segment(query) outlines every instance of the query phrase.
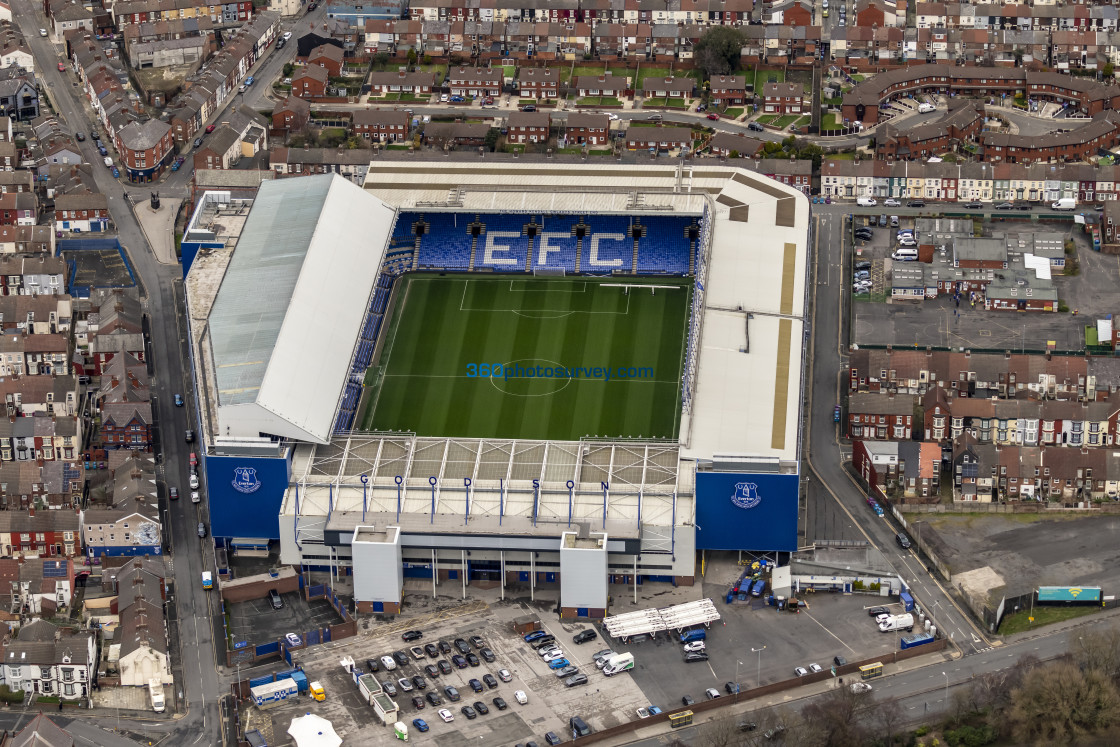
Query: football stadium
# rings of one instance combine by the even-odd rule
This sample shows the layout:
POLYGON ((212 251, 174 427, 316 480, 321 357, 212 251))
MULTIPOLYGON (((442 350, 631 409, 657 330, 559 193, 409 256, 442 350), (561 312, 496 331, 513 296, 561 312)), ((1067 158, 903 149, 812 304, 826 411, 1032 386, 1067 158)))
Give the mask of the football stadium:
POLYGON ((350 579, 360 611, 397 612, 409 578, 463 592, 476 582, 530 593, 556 588, 563 616, 603 617, 609 595, 651 584, 693 584, 707 552, 789 553, 797 548, 809 207, 801 192, 746 170, 725 165, 373 161, 362 188, 334 174, 265 181, 251 201, 218 191, 200 197, 182 242, 192 361, 211 526, 223 554, 278 548, 281 562, 350 579))

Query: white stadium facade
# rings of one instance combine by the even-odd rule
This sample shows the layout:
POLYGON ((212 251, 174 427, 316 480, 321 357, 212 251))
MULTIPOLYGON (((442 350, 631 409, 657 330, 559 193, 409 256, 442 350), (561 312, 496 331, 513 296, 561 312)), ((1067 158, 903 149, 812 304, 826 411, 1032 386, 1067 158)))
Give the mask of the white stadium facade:
MULTIPOLYGON (((805 324, 809 205, 801 191, 722 163, 637 165, 374 160, 362 188, 334 174, 265 181, 251 202, 217 191, 202 195, 182 240, 191 353, 212 534, 228 551, 278 545, 281 563, 351 577, 359 611, 398 612, 406 577, 430 579, 432 591, 450 582, 456 590, 476 582, 559 588, 563 616, 603 617, 611 584, 694 583, 700 551, 743 550, 784 554, 796 549, 806 330, 805 324), (679 439, 546 441, 457 438, 354 431, 364 368, 377 350, 377 331, 394 279, 408 272, 440 271, 451 250, 428 238, 429 255, 401 240, 403 217, 419 214, 434 224, 465 214, 576 216, 590 224, 678 216, 697 228, 679 272, 694 279, 679 439)), ((628 269, 602 259, 594 230, 573 249, 574 270, 583 274, 643 274, 636 258, 628 269)), ((512 271, 484 265, 491 253, 472 249, 457 271, 512 271)), ((521 257, 514 272, 533 273, 550 255, 521 257)))

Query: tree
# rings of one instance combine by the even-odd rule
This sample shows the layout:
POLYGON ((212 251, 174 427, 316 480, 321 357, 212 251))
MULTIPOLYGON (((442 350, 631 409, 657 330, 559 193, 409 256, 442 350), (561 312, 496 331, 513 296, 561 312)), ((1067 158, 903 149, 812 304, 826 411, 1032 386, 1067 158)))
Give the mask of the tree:
POLYGON ((1034 670, 1012 694, 1012 704, 1008 715, 1014 733, 1020 740, 1051 744, 1071 741, 1114 726, 1120 719, 1120 697, 1114 684, 1100 671, 1091 669, 1083 672, 1074 664, 1066 662, 1056 662, 1034 670))
POLYGON ((379 68, 384 69, 388 62, 391 56, 386 52, 380 51, 374 56, 375 63, 379 68))
POLYGON ((866 743, 868 735, 864 726, 865 700, 863 694, 853 693, 849 687, 839 686, 822 696, 816 699, 803 709, 803 715, 807 723, 814 726, 820 738, 820 744, 830 747, 857 747, 866 743))
POLYGON ((292 63, 285 63, 282 69, 283 77, 291 77, 294 71, 294 67, 292 63))
POLYGON ((418 60, 418 56, 415 48, 409 48, 407 55, 407 61, 409 66, 414 66, 418 60))
POLYGON ((771 141, 767 141, 763 146, 762 150, 764 155, 770 157, 774 157, 782 152, 782 147, 779 143, 771 141))
POLYGON ((740 743, 736 718, 722 718, 710 721, 699 729, 699 738, 696 744, 702 747, 737 747, 740 743))
POLYGON ((745 37, 739 29, 727 26, 715 26, 704 33, 694 46, 694 59, 707 76, 726 74, 739 70, 742 48, 745 42, 745 37))
POLYGON ((1114 75, 1114 66, 1112 62, 1106 62, 1102 69, 1102 73, 1103 77, 1108 78, 1112 78, 1114 75))
POLYGON ((872 720, 878 728, 880 735, 888 746, 893 744, 895 735, 900 729, 906 718, 904 711, 896 699, 891 698, 878 703, 873 712, 872 720))
POLYGON ((1083 669, 1096 669, 1113 680, 1120 676, 1120 627, 1111 627, 1101 630, 1078 633, 1075 640, 1072 634, 1070 642, 1075 661, 1083 669))

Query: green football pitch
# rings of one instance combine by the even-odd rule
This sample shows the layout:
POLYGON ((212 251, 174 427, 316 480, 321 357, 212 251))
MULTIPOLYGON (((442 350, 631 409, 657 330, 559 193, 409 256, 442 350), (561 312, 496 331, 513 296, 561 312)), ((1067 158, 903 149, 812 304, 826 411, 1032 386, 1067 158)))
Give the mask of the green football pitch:
POLYGON ((692 280, 683 278, 620 279, 451 276, 439 277, 407 276, 401 279, 379 358, 367 375, 363 423, 364 429, 412 431, 422 436, 486 438, 576 440, 583 437, 677 438, 679 425, 680 389, 692 280), (655 290, 635 285, 659 285, 655 290))

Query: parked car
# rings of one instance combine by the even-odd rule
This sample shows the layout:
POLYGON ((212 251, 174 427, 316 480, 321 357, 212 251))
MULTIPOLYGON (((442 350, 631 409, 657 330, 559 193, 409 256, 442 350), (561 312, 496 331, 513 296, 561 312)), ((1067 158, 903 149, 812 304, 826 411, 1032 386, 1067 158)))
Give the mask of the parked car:
POLYGON ((391 697, 395 697, 398 693, 395 683, 390 680, 386 680, 386 681, 382 683, 382 687, 385 693, 391 697))
POLYGON ((440 640, 437 644, 440 652, 444 654, 451 653, 452 649, 451 645, 444 640, 440 640))
POLYGON ((499 711, 508 709, 508 705, 504 699, 499 696, 497 696, 492 699, 493 704, 499 711))
POLYGON ((892 207, 896 207, 901 206, 902 202, 894 198, 889 198, 884 201, 884 206, 892 207))
POLYGON ((750 122, 748 125, 748 130, 759 132, 765 131, 762 125, 755 122, 750 122))
POLYGON ((468 720, 472 720, 476 718, 477 714, 473 707, 469 705, 465 705, 461 707, 461 711, 468 720))
POLYGON ((918 208, 923 208, 927 205, 924 200, 912 200, 907 203, 907 207, 918 208))
POLYGON ((434 644, 430 643, 425 645, 423 648, 425 652, 428 657, 434 659, 438 658, 439 654, 438 647, 434 644))
POLYGON ((909 538, 903 533, 898 533, 896 536, 896 541, 900 548, 904 550, 910 549, 911 545, 909 538))
POLYGON ((881 606, 876 606, 868 609, 868 613, 870 617, 878 617, 879 615, 890 614, 888 608, 881 606))
POLYGON ((545 736, 545 740, 548 745, 556 745, 561 744, 562 741, 560 737, 553 732, 547 732, 545 736))
POLYGON ((597 632, 591 629, 587 629, 577 634, 573 637, 573 642, 576 644, 581 644, 593 640, 597 637, 597 632))
POLYGON ((482 692, 484 688, 480 680, 473 678, 468 681, 468 684, 474 692, 482 692))
POLYGON ((438 668, 441 674, 449 674, 452 672, 452 668, 448 661, 444 659, 440 659, 437 663, 438 668))
POLYGON ((411 679, 413 685, 419 690, 423 690, 427 688, 427 683, 422 675, 414 675, 411 679))
POLYGON ((536 112, 536 106, 531 104, 522 107, 520 111, 527 112, 536 112))
POLYGON ((483 675, 482 680, 488 688, 493 689, 498 687, 498 683, 494 676, 488 673, 483 675))
POLYGON ((578 667, 569 664, 569 665, 556 670, 554 673, 558 678, 562 679, 574 675, 579 672, 578 667))
POLYGON ((452 662, 457 668, 462 669, 466 668, 468 666, 467 661, 462 655, 456 654, 452 657, 452 662))
POLYGON ((512 679, 512 675, 508 669, 504 669, 504 668, 499 670, 497 674, 498 678, 505 682, 510 682, 512 679))
POLYGON ((971 209, 983 209, 983 204, 978 201, 971 201, 966 203, 965 207, 971 209))
POLYGON ((201 146, 202 142, 202 138, 200 137, 201 138, 196 138, 193 143, 193 148, 197 149, 201 146))
POLYGON ((684 659, 685 663, 691 663, 704 661, 708 661, 709 657, 707 653, 703 652, 693 652, 685 654, 684 659))
POLYGON ((212 133, 216 128, 216 124, 210 124, 212 125, 208 125, 205 129, 205 133, 208 134, 212 133))
POLYGON ((429 727, 425 721, 421 718, 417 718, 412 721, 413 726, 418 730, 416 731, 423 733, 429 731, 429 727))
POLYGON ((465 101, 464 97, 460 96, 453 96, 449 99, 451 103, 461 103, 465 101))
POLYGON ((460 696, 458 690, 453 686, 449 685, 444 687, 444 692, 448 698, 452 702, 456 702, 460 700, 460 696))
POLYGON ((424 697, 431 706, 436 707, 442 705, 442 700, 438 693, 433 691, 429 691, 424 697))
POLYGON ((833 418, 834 422, 840 422, 842 417, 842 407, 838 404, 833 407, 833 418))
POLYGON ((688 652, 703 651, 706 649, 706 645, 704 641, 694 641, 683 645, 683 651, 688 652))
POLYGON ((1013 209, 1014 205, 1009 202, 1004 202, 996 205, 995 208, 997 210, 1009 210, 1013 209))
POLYGON ((481 701, 477 701, 471 705, 479 715, 485 715, 489 713, 489 708, 481 701))
POLYGON ((289 647, 297 647, 302 645, 302 640, 300 636, 294 633, 287 633, 285 637, 286 642, 289 647))
POLYGON ((587 675, 582 673, 578 673, 565 680, 566 687, 572 687, 580 685, 584 685, 588 683, 587 675))
POLYGON ((399 650, 393 653, 393 657, 397 663, 401 666, 406 666, 409 662, 408 655, 403 651, 399 650))
POLYGON ((526 693, 521 690, 517 690, 514 694, 514 698, 519 704, 524 705, 528 703, 528 699, 526 693))
POLYGON ((277 589, 269 589, 268 594, 270 605, 274 610, 280 610, 283 606, 283 600, 277 589))
POLYGON ((739 683, 729 681, 725 683, 725 689, 727 694, 731 695, 738 694, 741 689, 739 683))
POLYGON ((366 660, 367 667, 370 673, 376 673, 380 670, 380 666, 376 659, 371 658, 366 660))
POLYGON ((539 631, 534 631, 523 636, 523 640, 528 643, 544 637, 550 635, 545 631, 539 631))
POLYGON ((407 678, 402 677, 397 680, 397 683, 401 692, 411 692, 414 688, 412 682, 407 678))
POLYGON ((712 112, 705 115, 708 120, 718 121, 720 118, 719 113, 712 112))
POLYGON ((809 671, 812 673, 819 673, 822 671, 822 667, 818 664, 812 662, 809 666, 809 671))
POLYGON ((454 716, 449 710, 445 709, 441 709, 437 712, 444 722, 448 723, 454 721, 454 716))
POLYGON ((471 651, 470 646, 467 641, 462 638, 457 638, 454 642, 454 646, 461 654, 465 655, 471 651))
POLYGON ((435 665, 430 664, 425 666, 424 670, 428 677, 435 678, 439 677, 439 668, 435 665))
POLYGON ((473 653, 468 653, 466 656, 467 661, 471 667, 475 667, 480 666, 480 658, 473 653))
POLYGON ((794 671, 795 676, 800 677, 807 675, 808 671, 803 667, 797 666, 794 671))
POLYGON ((836 667, 841 667, 846 666, 848 662, 844 656, 836 655, 833 660, 836 667))
POLYGON ((565 658, 559 658, 548 662, 549 669, 557 670, 570 665, 570 662, 565 658))
POLYGON ((687 707, 695 704, 695 701, 691 695, 684 695, 682 698, 682 704, 687 707))
POLYGON ((483 660, 489 663, 495 662, 496 657, 492 650, 487 647, 483 647, 483 648, 479 650, 479 654, 483 660))
POLYGON ((714 699, 721 697, 721 693, 717 689, 713 688, 709 688, 705 690, 705 695, 709 700, 714 699))
POLYGON ((410 630, 404 632, 401 637, 405 641, 411 641, 420 639, 423 635, 421 631, 417 630, 410 630))
POLYGON ((414 646, 409 649, 409 653, 412 655, 415 660, 423 660, 425 656, 425 653, 423 648, 419 646, 414 646))

